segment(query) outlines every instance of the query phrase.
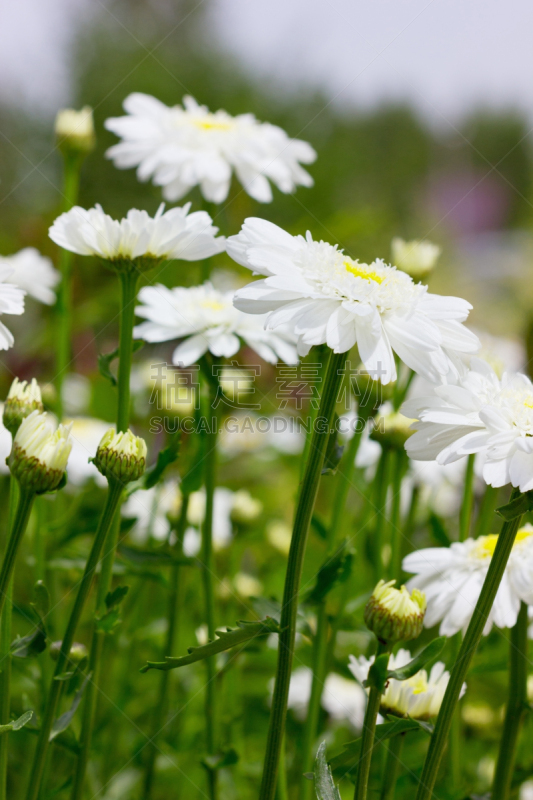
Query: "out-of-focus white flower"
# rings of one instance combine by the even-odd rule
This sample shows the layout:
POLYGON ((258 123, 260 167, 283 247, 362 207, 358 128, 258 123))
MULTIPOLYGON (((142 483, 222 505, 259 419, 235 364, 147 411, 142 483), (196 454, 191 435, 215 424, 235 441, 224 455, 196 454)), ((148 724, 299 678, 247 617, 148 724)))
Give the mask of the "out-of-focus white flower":
MULTIPOLYGON (((13 267, 7 267, 4 265, 0 265, 0 315, 7 314, 20 315, 24 313, 24 297, 26 292, 17 285, 13 279, 13 267)), ((6 350, 12 347, 14 343, 14 337, 7 327, 0 321, 0 350, 6 350)))
MULTIPOLYGON (((381 698, 380 710, 382 714, 391 714, 402 717, 411 717, 415 719, 426 720, 437 715, 440 709, 449 679, 449 674, 445 669, 445 663, 438 662, 433 665, 429 677, 426 670, 421 670, 412 677, 404 681, 390 679, 387 683, 387 687, 381 698)), ((363 656, 358 657, 350 656, 349 669, 361 685, 368 677, 369 670, 374 661, 374 656, 368 659, 363 656)), ((406 649, 400 649, 396 655, 390 655, 389 669, 393 670, 404 666, 412 660, 411 654, 406 649)), ((463 685, 461 695, 466 689, 466 685, 463 685)))
POLYGON ((4 403, 0 403, 0 474, 9 474, 10 471, 8 465, 6 464, 6 460, 9 456, 12 446, 12 435, 4 425, 2 421, 4 408, 4 403))
POLYGON ((292 537, 292 531, 289 525, 280 520, 274 520, 267 524, 266 532, 269 543, 276 549, 285 555, 288 555, 290 548, 292 537))
POLYGON ((165 211, 162 203, 152 219, 145 210, 131 209, 123 220, 115 220, 104 212, 100 204, 89 210, 76 206, 58 217, 49 230, 49 236, 58 245, 77 254, 95 256, 113 262, 120 267, 123 262, 129 262, 139 259, 156 262, 163 260, 181 259, 191 261, 207 258, 223 251, 225 247, 224 237, 215 238, 218 228, 213 226, 210 216, 203 210, 189 214, 190 204, 165 211))
POLYGON ((91 107, 85 106, 81 110, 63 109, 58 112, 55 122, 55 132, 58 142, 59 147, 62 149, 72 150, 84 153, 90 152, 95 147, 95 132, 94 127, 93 112, 91 107))
POLYGON ((56 297, 54 289, 60 279, 60 273, 54 268, 50 259, 41 255, 37 249, 32 247, 28 247, 11 256, 0 256, 0 270, 4 268, 11 271, 10 278, 11 282, 23 290, 29 295, 44 304, 51 305, 55 302, 56 297))
POLYGON ((67 421, 71 426, 72 449, 68 464, 68 472, 69 484, 80 486, 92 478, 101 486, 106 486, 106 481, 93 463, 89 459, 94 457, 102 438, 109 428, 109 423, 90 417, 77 417, 67 421))
POLYGON ((263 505, 261 501, 253 497, 246 489, 241 489, 234 493, 231 514, 232 521, 238 524, 249 524, 257 520, 263 510, 263 505))
POLYGON ((187 288, 177 287, 170 289, 161 285, 143 287, 139 293, 139 299, 144 304, 136 308, 136 314, 148 320, 135 327, 134 337, 150 342, 159 342, 177 339, 185 339, 174 351, 172 359, 175 364, 191 365, 209 350, 215 356, 230 358, 239 351, 243 341, 268 363, 277 363, 278 359, 294 365, 298 361, 294 336, 283 331, 275 333, 264 329, 264 319, 244 314, 233 306, 234 292, 219 292, 208 282, 200 286, 187 288))
POLYGON ((106 151, 118 168, 137 167, 138 180, 145 181, 151 178, 154 184, 163 187, 163 196, 173 202, 186 195, 197 184, 208 201, 220 203, 227 198, 233 170, 247 193, 260 202, 269 202, 273 199, 269 179, 284 193, 291 193, 298 185, 313 186, 313 178, 299 165, 312 163, 317 155, 308 143, 295 139, 290 139, 282 129, 268 123, 259 123, 252 114, 244 114, 233 117, 222 110, 212 113, 189 96, 184 97, 182 106, 169 107, 147 94, 133 93, 126 98, 123 105, 128 116, 107 119, 105 126, 123 140, 106 151))
POLYGON ((238 572, 234 577, 233 583, 236 590, 241 597, 257 597, 261 595, 263 587, 260 581, 250 574, 243 572, 238 572))
MULTIPOLYGON (((213 546, 216 551, 222 549, 230 543, 233 535, 232 531, 231 514, 233 506, 235 493, 224 487, 216 487, 214 495, 213 524, 213 546)), ((187 519, 191 527, 186 530, 184 538, 184 554, 191 557, 197 555, 201 546, 201 527, 205 517, 205 489, 190 494, 187 519)))
POLYGON ((220 450, 229 456, 245 453, 263 453, 264 457, 268 457, 268 447, 289 455, 296 455, 302 452, 305 442, 305 436, 297 418, 284 414, 277 414, 271 417, 260 417, 252 411, 237 411, 225 420, 220 436, 220 450))
POLYGON ((74 373, 68 373, 65 377, 62 386, 62 394, 63 408, 66 415, 71 416, 83 415, 87 412, 90 402, 92 389, 90 379, 83 375, 74 373))
POLYGON ((291 235, 272 223, 256 218, 248 218, 240 233, 227 239, 227 252, 236 262, 267 277, 236 291, 235 306, 248 314, 269 314, 266 323, 270 330, 284 324, 298 336, 298 353, 305 356, 313 345, 325 343, 336 353, 347 352, 357 343, 361 360, 368 374, 386 384, 396 379, 394 351, 408 367, 434 381, 439 381, 450 372, 456 373, 459 354, 478 352, 478 338, 462 325, 472 307, 463 299, 429 294, 425 285, 415 284, 410 276, 380 260, 367 264, 353 260, 336 247, 322 241, 314 242, 309 232, 305 237, 291 235))
POLYGON ((147 490, 141 490, 133 493, 122 506, 122 514, 126 517, 136 517, 137 521, 130 532, 131 540, 138 544, 144 544, 150 536, 159 541, 165 540, 168 536, 170 527, 167 514, 171 513, 175 515, 181 504, 181 495, 177 481, 170 479, 147 490))
POLYGON ((519 340, 506 337, 494 336, 484 331, 472 327, 473 332, 477 335, 481 343, 481 347, 477 357, 487 362, 493 369, 499 378, 503 377, 503 373, 523 372, 526 364, 527 358, 525 347, 523 342, 519 340))
MULTIPOLYGON (((440 622, 440 635, 451 636, 461 630, 466 630, 479 597, 499 536, 492 534, 461 542, 455 542, 448 548, 428 548, 413 552, 404 558, 403 570, 416 575, 407 582, 408 587, 421 589, 426 594, 427 608, 424 625, 429 628, 440 622)), ((533 604, 533 526, 527 524, 519 530, 492 608, 483 632, 486 636, 494 624, 500 628, 513 627, 516 622, 521 601, 533 604)))
POLYGON ((520 373, 504 374, 501 380, 487 363, 473 358, 471 368, 455 385, 435 386, 431 395, 413 398, 404 404, 402 411, 418 421, 413 426, 417 432, 406 442, 406 450, 411 458, 422 461, 436 460, 442 464, 450 463, 472 453, 479 453, 483 460, 482 475, 487 484, 498 487, 511 483, 522 491, 533 489, 533 384, 528 377, 520 373))
POLYGON ((10 458, 10 471, 22 486, 37 493, 51 492, 58 488, 63 478, 72 446, 70 435, 70 426, 56 425, 53 419, 46 414, 35 410, 21 422, 13 442, 13 449, 10 458))
POLYGON ((444 465, 433 462, 409 461, 410 471, 406 479, 411 485, 417 485, 420 489, 420 505, 429 507, 439 516, 446 518, 455 516, 458 512, 461 505, 464 488, 464 484, 466 465, 466 459, 444 465))
POLYGON ((415 280, 421 280, 427 276, 434 268, 441 253, 441 247, 428 241, 418 240, 406 241, 399 237, 394 237, 391 243, 392 262, 396 267, 410 275, 415 280))
POLYGON ((533 780, 528 780, 521 785, 519 792, 519 800, 533 800, 533 780))

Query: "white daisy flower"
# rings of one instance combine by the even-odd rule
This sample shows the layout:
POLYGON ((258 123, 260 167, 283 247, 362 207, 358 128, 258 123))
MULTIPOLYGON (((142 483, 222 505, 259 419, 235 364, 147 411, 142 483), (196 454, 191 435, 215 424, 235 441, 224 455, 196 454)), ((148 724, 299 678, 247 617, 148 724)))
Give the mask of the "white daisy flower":
MULTIPOLYGON (((7 314, 20 315, 24 313, 24 297, 26 292, 17 286, 13 280, 13 267, 0 264, 0 315, 7 314)), ((7 327, 0 321, 0 350, 6 350, 12 347, 14 343, 14 337, 7 327)))
MULTIPOLYGON (((479 597, 499 536, 491 534, 462 542, 453 542, 449 548, 429 548, 411 553, 403 559, 403 569, 409 573, 417 573, 406 585, 410 588, 418 588, 426 594, 427 608, 424 623, 428 629, 440 622, 440 635, 451 636, 461 630, 466 630, 479 597)), ((484 630, 485 635, 489 633, 493 624, 500 628, 511 627, 516 623, 521 601, 529 604, 533 603, 533 526, 527 524, 519 530, 492 609, 484 630)))
MULTIPOLYGON (((235 493, 226 487, 216 487, 214 495, 213 522, 213 546, 216 552, 229 545, 233 536, 233 529, 231 518, 235 497, 235 493)), ((196 555, 200 552, 201 544, 201 527, 204 521, 206 500, 205 495, 205 488, 190 494, 187 518, 190 526, 185 533, 183 547, 185 555, 191 557, 196 555)))
POLYGON ((403 405, 403 412, 417 421, 412 426, 417 430, 406 443, 406 450, 411 458, 422 461, 436 460, 442 464, 453 462, 471 453, 478 453, 483 460, 482 473, 485 482, 498 488, 509 483, 523 491, 533 490, 533 384, 528 377, 520 373, 504 374, 500 380, 490 365, 478 359, 472 359, 471 369, 453 385, 435 386, 431 395, 413 398, 403 405))
POLYGON ((135 328, 134 337, 149 342, 160 342, 175 339, 185 339, 173 352, 173 363, 188 366, 194 363, 209 350, 215 356, 230 358, 239 351, 243 341, 268 363, 277 363, 278 359, 294 365, 298 360, 295 344, 295 337, 283 330, 276 332, 265 330, 264 319, 244 314, 233 306, 234 291, 220 292, 208 282, 200 286, 187 288, 179 287, 169 289, 161 285, 143 287, 139 293, 139 298, 144 305, 137 307, 136 314, 148 320, 135 328))
POLYGON ((227 197, 233 171, 247 193, 259 202, 271 202, 272 194, 269 180, 285 193, 291 193, 298 185, 313 186, 313 179, 299 164, 313 163, 317 154, 307 142, 291 138, 278 126, 258 122, 252 114, 244 114, 233 117, 221 110, 213 113, 190 97, 185 97, 182 106, 169 107, 147 94, 133 93, 125 99, 123 106, 128 116, 107 119, 105 126, 123 140, 112 147, 105 154, 121 169, 136 167, 139 180, 144 181, 151 179, 155 185, 162 186, 165 199, 175 201, 186 195, 197 184, 206 200, 216 203, 222 203, 227 197))
POLYGON ((76 206, 58 217, 49 230, 49 236, 58 245, 77 254, 94 256, 117 263, 143 258, 154 261, 180 259, 191 261, 207 258, 224 251, 225 241, 223 237, 214 238, 219 229, 213 226, 210 216, 203 210, 189 214, 190 204, 165 211, 162 203, 152 219, 145 210, 131 209, 123 220, 115 220, 104 212, 99 204, 88 210, 76 206))
MULTIPOLYGON (((381 698, 380 710, 382 714, 391 714, 397 716, 425 720, 437 716, 449 681, 449 673, 445 669, 445 663, 437 662, 433 666, 428 677, 426 670, 421 670, 412 677, 404 681, 390 679, 387 683, 387 687, 381 698)), ((369 660, 363 656, 358 658, 350 656, 349 668, 356 679, 361 685, 368 677, 369 670, 374 661, 374 655, 369 660)), ((399 649, 396 655, 390 655, 389 669, 393 670, 404 666, 412 660, 412 655, 406 649, 399 649)), ((463 685, 461 695, 467 687, 463 685)))
POLYGON ((357 343, 361 360, 368 373, 385 384, 396 379, 394 351, 408 367, 436 382, 453 370, 459 354, 476 352, 479 345, 478 338, 462 325, 472 306, 460 298, 440 296, 428 293, 426 285, 416 284, 407 274, 378 260, 370 265, 354 261, 334 245, 313 241, 311 235, 292 236, 270 222, 255 218, 246 220, 240 233, 228 239, 227 251, 236 262, 268 277, 236 291, 235 306, 250 314, 268 314, 266 325, 270 330, 286 324, 298 337, 299 355, 306 355, 313 345, 325 343, 336 353, 347 352, 357 343))
POLYGON ((4 267, 11 270, 10 278, 12 282, 25 291, 28 295, 45 304, 52 305, 56 298, 54 288, 60 280, 60 273, 54 268, 50 259, 41 255, 38 250, 32 247, 28 247, 11 256, 0 256, 0 269, 4 267))
POLYGON ((71 435, 72 447, 68 464, 68 485, 81 486, 92 478, 101 486, 106 486, 106 481, 93 463, 88 460, 94 457, 102 438, 109 428, 109 423, 96 418, 84 417, 76 417, 65 422, 71 425, 71 435))
POLYGON ((159 541, 164 541, 168 537, 170 526, 167 516, 168 512, 177 513, 181 505, 181 495, 179 486, 176 480, 169 479, 158 485, 146 490, 140 490, 130 495, 122 507, 122 515, 129 518, 134 517, 138 519, 130 532, 131 539, 137 544, 145 544, 150 536, 159 541))

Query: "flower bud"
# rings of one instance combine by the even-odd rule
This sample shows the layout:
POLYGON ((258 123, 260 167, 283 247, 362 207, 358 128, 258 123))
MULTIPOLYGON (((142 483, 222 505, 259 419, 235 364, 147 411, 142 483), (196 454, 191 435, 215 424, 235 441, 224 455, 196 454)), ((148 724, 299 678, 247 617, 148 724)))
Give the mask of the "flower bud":
POLYGON ((109 480, 113 478, 124 484, 139 479, 145 471, 147 449, 146 444, 142 438, 136 436, 129 430, 125 432, 115 433, 114 429, 110 428, 101 440, 95 457, 91 459, 102 475, 109 480))
POLYGON ((43 412, 43 406, 40 388, 34 377, 29 384, 26 380, 21 382, 16 377, 11 386, 6 400, 4 405, 3 418, 3 424, 10 432, 14 437, 17 432, 23 420, 27 417, 34 411, 43 412))
POLYGON ((238 490, 234 495, 231 512, 231 520, 235 523, 245 525, 254 522, 260 515, 263 509, 263 504, 257 499, 252 497, 247 490, 238 490))
POLYGON ((440 247, 428 241, 415 240, 407 242, 397 236, 391 242, 392 259, 393 265, 410 275, 415 280, 421 280, 428 275, 434 268, 441 253, 440 247))
MULTIPOLYGON (((69 659, 73 664, 78 664, 88 657, 88 648, 83 644, 74 642, 71 647, 69 655, 69 659)), ((50 644, 49 651, 50 656, 53 661, 57 661, 58 659, 62 644, 62 641, 55 641, 50 644)))
POLYGON ((95 135, 92 109, 86 106, 79 111, 71 109, 64 109, 59 111, 56 117, 55 124, 55 132, 59 147, 64 154, 71 153, 86 154, 92 151, 95 146, 95 135))
POLYGON ((387 582, 380 580, 373 592, 365 608, 364 615, 365 623, 380 641, 391 645, 401 641, 405 642, 418 637, 422 630, 426 604, 425 594, 414 588, 411 595, 404 585, 399 590, 394 588, 395 580, 387 582))
POLYGON ((387 409, 382 409, 377 415, 374 420, 374 424, 369 437, 383 446, 387 446, 402 450, 404 449, 406 441, 414 432, 410 427, 414 421, 397 412, 384 413, 387 409))
POLYGON ((23 488, 39 494, 54 491, 59 488, 65 476, 65 472, 72 445, 70 433, 71 425, 66 426, 60 425, 56 428, 54 422, 48 418, 47 414, 35 410, 23 420, 14 438, 13 447, 8 463, 12 474, 23 488))

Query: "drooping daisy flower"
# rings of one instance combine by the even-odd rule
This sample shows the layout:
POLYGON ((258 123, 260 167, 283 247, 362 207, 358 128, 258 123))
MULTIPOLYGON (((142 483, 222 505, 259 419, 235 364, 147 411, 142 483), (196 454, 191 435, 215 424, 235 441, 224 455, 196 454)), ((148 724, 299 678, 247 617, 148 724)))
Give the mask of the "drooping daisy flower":
POLYGON ((439 246, 427 241, 418 240, 406 241, 399 237, 394 237, 391 243, 391 250, 392 260, 393 264, 416 280, 420 280, 427 276, 434 268, 442 250, 439 246))
MULTIPOLYGON (((492 534, 461 542, 453 542, 449 548, 427 548, 409 554, 403 561, 403 570, 416 575, 407 582, 408 587, 421 589, 426 594, 427 608, 424 623, 426 627, 431 627, 440 622, 440 634, 450 636, 467 628, 482 588, 499 536, 492 534)), ((533 603, 533 526, 527 524, 519 530, 494 603, 484 630, 485 635, 489 633, 493 624, 501 628, 515 626, 521 601, 529 604, 533 603)))
POLYGON ((169 289, 161 285, 143 287, 139 293, 139 298, 144 305, 137 307, 136 314, 148 320, 135 328, 134 337, 150 342, 158 342, 176 339, 185 339, 173 352, 173 363, 187 366, 194 363, 209 350, 213 355, 228 358, 238 353, 243 341, 267 362, 276 363, 279 359, 294 365, 298 360, 295 344, 295 337, 285 331, 273 332, 264 329, 264 319, 244 314, 233 306, 234 292, 219 292, 208 282, 200 286, 187 288, 177 287, 169 289))
POLYGON ((396 379, 395 352, 406 365, 433 381, 439 381, 452 370, 459 354, 476 352, 479 345, 477 338, 462 325, 472 306, 460 298, 438 296, 427 292, 427 287, 414 283, 411 277, 379 260, 369 265, 353 260, 336 247, 322 241, 314 242, 311 236, 292 236, 273 224, 261 219, 247 219, 240 233, 228 239, 227 250, 233 260, 266 277, 235 292, 235 306, 249 314, 268 314, 266 325, 270 330, 286 324, 298 337, 298 352, 304 356, 313 345, 325 343, 336 353, 347 352, 357 343, 361 360, 368 374, 385 384, 396 379))
POLYGON ((479 453, 483 461, 482 475, 486 483, 498 488, 509 483, 525 492, 533 489, 533 384, 527 376, 520 374, 504 374, 501 381, 489 365, 479 359, 472 359, 471 370, 454 385, 436 386, 431 395, 413 398, 403 405, 403 413, 419 421, 413 424, 417 432, 406 442, 406 449, 411 458, 422 461, 435 460, 442 464, 450 463, 472 453, 479 453))
MULTIPOLYGON (((445 671, 445 666, 443 662, 438 662, 433 665, 429 677, 426 670, 421 670, 412 677, 404 681, 390 679, 387 683, 387 687, 381 698, 380 710, 382 714, 390 714, 401 717, 410 717, 420 720, 427 720, 438 715, 449 679, 449 672, 445 671)), ((356 679, 361 685, 368 677, 369 670, 374 661, 374 656, 368 659, 363 656, 357 658, 350 656, 349 668, 356 679)), ((406 649, 400 649, 396 655, 391 655, 389 662, 389 669, 393 670, 404 666, 412 660, 411 654, 406 649)), ((467 688, 463 684, 462 695, 467 688)))
POLYGON ((225 246, 224 237, 215 238, 218 228, 214 227, 208 214, 204 210, 189 214, 190 204, 165 211, 162 203, 152 219, 145 210, 131 209, 123 220, 115 220, 105 213, 100 205, 88 210, 76 206, 58 217, 49 230, 49 236, 58 245, 79 255, 92 255, 111 262, 118 270, 139 258, 145 263, 155 263, 165 260, 180 259, 191 261, 207 258, 223 251, 225 246))
MULTIPOLYGON (((13 266, 0 265, 0 315, 7 314, 20 315, 24 313, 24 301, 25 291, 17 286, 13 280, 13 266)), ((14 337, 7 327, 0 321, 0 350, 6 350, 12 347, 14 343, 14 337)))
POLYGON ((32 247, 28 247, 11 256, 0 256, 0 269, 4 267, 11 270, 10 280, 32 297, 45 304, 52 305, 56 298, 54 288, 60 280, 60 273, 53 267, 50 259, 41 255, 38 250, 32 247))
POLYGON ((233 117, 221 110, 213 113, 190 97, 185 97, 182 106, 169 107, 147 94, 133 93, 127 97, 123 105, 128 116, 108 119, 104 125, 123 140, 107 150, 107 156, 113 160, 116 167, 124 169, 137 167, 137 175, 140 181, 152 180, 154 184, 163 187, 163 196, 170 201, 175 201, 186 195, 194 186, 199 185, 203 195, 210 202, 221 203, 227 198, 233 170, 247 193, 260 202, 269 202, 273 199, 269 179, 284 193, 291 193, 298 185, 313 186, 313 179, 299 164, 313 163, 317 155, 310 145, 303 141, 289 138, 281 128, 267 123, 259 123, 251 113, 233 117))

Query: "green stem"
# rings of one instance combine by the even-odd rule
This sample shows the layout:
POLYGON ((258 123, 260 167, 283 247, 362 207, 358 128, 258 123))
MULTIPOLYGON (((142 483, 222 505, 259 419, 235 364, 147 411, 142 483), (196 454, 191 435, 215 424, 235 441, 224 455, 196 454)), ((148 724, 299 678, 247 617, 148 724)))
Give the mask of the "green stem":
POLYGON ((490 531, 491 523, 493 519, 499 490, 487 484, 482 500, 476 527, 476 537, 487 535, 490 531))
POLYGON ((374 533, 373 547, 375 567, 375 578, 376 582, 383 578, 385 573, 383 561, 384 531, 386 524, 386 505, 390 474, 390 467, 391 453, 389 449, 384 446, 378 465, 375 480, 376 499, 375 504, 376 525, 374 533))
MULTIPOLYGON (((375 733, 377 718, 379 712, 381 697, 381 693, 374 685, 370 690, 364 719, 360 755, 358 766, 357 777, 354 796, 354 800, 366 800, 368 789, 371 762, 374 745, 375 733)), ((387 646, 379 641, 376 657, 388 652, 387 646)))
POLYGON ((283 736, 282 746, 280 754, 278 776, 276 792, 276 800, 289 800, 288 789, 286 759, 286 743, 285 736, 283 736))
MULTIPOLYGON (((458 701, 451 723, 448 750, 449 755, 451 784, 455 789, 458 788, 461 780, 461 763, 462 749, 464 745, 461 714, 460 707, 460 701, 458 701)), ((452 652, 452 658, 454 664, 461 648, 462 635, 459 631, 450 641, 452 652)))
MULTIPOLYGON (((327 676, 329 623, 326 611, 326 598, 317 608, 317 620, 313 651, 313 676, 305 729, 303 773, 312 772, 315 757, 313 746, 317 737, 321 698, 325 681, 327 676)), ((337 536, 345 511, 346 502, 355 467, 355 461, 364 428, 372 409, 368 407, 362 407, 359 411, 357 425, 349 442, 337 476, 331 523, 328 530, 326 545, 326 560, 333 555, 337 536)), ((304 778, 302 785, 302 800, 310 800, 314 790, 314 783, 304 778)))
MULTIPOLYGON (((11 701, 11 651, 12 611, 13 577, 8 584, 7 596, 0 623, 0 724, 5 724, 10 721, 11 701)), ((0 800, 7 800, 7 777, 9 742, 9 734, 5 733, 0 739, 0 800)), ((12 528, 15 518, 15 510, 17 506, 18 490, 18 484, 14 478, 10 478, 9 491, 8 524, 8 534, 12 528)))
POLYGON ((395 579, 399 584, 401 582, 402 568, 402 548, 404 532, 401 527, 401 489, 404 465, 404 451, 397 449, 391 453, 391 486, 392 490, 390 524, 390 536, 391 552, 389 570, 389 575, 391 579, 395 579))
MULTIPOLYGON (((150 800, 152 792, 155 769, 155 763, 157 752, 156 741, 164 726, 164 721, 168 711, 168 695, 170 672, 162 671, 160 677, 159 693, 158 702, 154 713, 152 734, 150 740, 144 780, 143 800, 150 800)), ((168 597, 168 628, 164 655, 171 655, 177 651, 177 639, 180 605, 179 600, 180 578, 180 567, 176 563, 171 570, 170 590, 168 597)), ((177 553, 181 553, 184 533, 186 528, 189 499, 189 495, 184 495, 179 519, 176 529, 177 540, 175 549, 177 553)))
POLYGON ((387 757, 384 775, 384 782, 381 795, 381 800, 394 800, 396 786, 401 765, 402 765, 401 759, 405 738, 405 734, 400 734, 390 739, 388 743, 387 752, 387 757))
POLYGON ((473 508, 473 492, 474 470, 475 455, 472 454, 468 456, 464 481, 464 489, 460 515, 459 536, 459 540, 463 541, 469 537, 470 532, 473 508))
MULTIPOLYGON (((56 309, 57 317, 56 354, 56 371, 57 411, 58 417, 61 421, 63 414, 62 389, 63 382, 71 361, 72 297, 72 265, 75 254, 61 247, 59 257, 59 268, 61 279, 58 289, 56 309)), ((64 159, 63 212, 66 212, 77 203, 80 171, 83 158, 75 154, 65 154, 64 159)))
POLYGON ((104 508, 70 616, 66 631, 62 641, 54 675, 50 688, 40 730, 27 792, 27 800, 36 800, 39 794, 49 742, 50 734, 56 713, 63 682, 55 679, 64 673, 69 660, 69 656, 77 626, 94 579, 95 572, 100 558, 100 554, 118 508, 122 494, 123 485, 113 480, 109 482, 108 492, 104 508))
POLYGON ((522 601, 516 624, 511 631, 509 679, 509 696, 492 792, 493 800, 509 800, 516 754, 517 743, 523 723, 527 705, 528 649, 528 607, 522 601))
POLYGON ((2 614, 7 597, 8 587, 13 574, 17 554, 24 533, 26 529, 33 504, 36 495, 19 485, 19 494, 15 517, 11 527, 9 537, 0 572, 0 615, 2 614))
POLYGON ((117 424, 117 432, 128 431, 130 412, 130 378, 133 348, 133 333, 138 277, 138 273, 135 269, 120 273, 122 295, 121 300, 119 343, 118 391, 117 424))
POLYGON ((314 429, 303 481, 299 494, 287 567, 280 623, 281 631, 279 636, 277 670, 268 731, 267 742, 259 800, 273 800, 275 795, 278 767, 285 725, 288 695, 294 648, 299 589, 309 527, 317 494, 338 391, 341 382, 346 355, 330 353, 318 418, 314 429))
MULTIPOLYGON (((521 515, 512 520, 504 522, 481 592, 452 671, 430 742, 419 785, 417 800, 431 800, 439 767, 448 737, 455 708, 472 659, 477 649, 484 628, 491 610, 508 561, 520 522, 521 515)), ((512 501, 521 494, 516 488, 511 495, 512 501)))

